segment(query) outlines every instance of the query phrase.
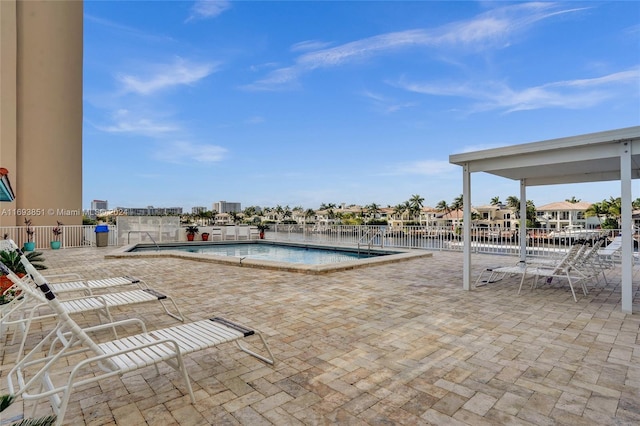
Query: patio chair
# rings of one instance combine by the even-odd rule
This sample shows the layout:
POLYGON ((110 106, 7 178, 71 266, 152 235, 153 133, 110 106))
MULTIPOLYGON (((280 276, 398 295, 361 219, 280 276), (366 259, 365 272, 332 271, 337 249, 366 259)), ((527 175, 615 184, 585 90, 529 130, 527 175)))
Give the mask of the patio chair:
MULTIPOLYGON (((32 417, 40 399, 48 398, 57 417, 56 426, 63 423, 70 396, 75 389, 108 378, 153 365, 159 375, 159 364, 165 362, 181 374, 192 404, 196 403, 189 376, 183 361, 183 355, 217 346, 223 343, 234 342, 243 351, 270 365, 275 365, 275 359, 263 336, 259 332, 220 317, 216 317, 164 329, 148 332, 144 323, 138 319, 130 319, 83 329, 72 319, 38 271, 31 267, 27 270, 44 298, 57 315, 58 321, 55 327, 23 358, 17 362, 7 375, 8 390, 17 397, 21 396, 25 401, 34 401, 32 417), (90 335, 94 332, 113 329, 117 326, 127 326, 136 325, 141 329, 141 333, 118 339, 99 343, 93 340, 90 335), (241 341, 255 335, 259 337, 268 356, 264 356, 242 345, 241 341)), ((0 271, 5 272, 17 283, 21 280, 0 263, 0 271)))
POLYGON ((517 294, 519 295, 526 277, 531 275, 532 279, 531 290, 537 288, 539 278, 543 277, 547 278, 547 283, 551 283, 552 278, 563 278, 568 280, 572 295, 575 302, 577 301, 573 284, 579 282, 585 297, 588 293, 584 280, 588 277, 576 270, 572 263, 580 251, 584 248, 584 244, 574 244, 560 261, 553 265, 541 265, 531 264, 521 261, 515 266, 507 267, 493 268, 493 273, 500 273, 517 275, 521 275, 520 285, 517 294))
POLYGON ((605 247, 598 250, 598 254, 601 261, 611 265, 617 261, 619 257, 622 250, 622 236, 618 235, 605 247))
MULTIPOLYGON (((170 316, 182 322, 186 321, 184 317, 176 303, 171 297, 150 288, 144 288, 123 292, 86 296, 58 301, 60 305, 68 314, 77 314, 91 312, 95 312, 101 321, 103 316, 108 322, 113 322, 110 309, 115 308, 121 308, 149 302, 159 302, 165 312, 170 316), (167 303, 171 305, 175 313, 169 310, 167 303)), ((32 323, 56 316, 56 312, 49 311, 42 314, 42 310, 47 308, 46 301, 41 294, 23 280, 19 280, 13 284, 21 293, 20 298, 13 299, 14 303, 0 311, 0 338, 4 338, 5 332, 9 325, 16 325, 16 331, 12 338, 12 344, 20 332, 22 336, 18 357, 22 354, 30 328, 32 323)), ((14 246, 15 251, 20 254, 20 258, 26 270, 35 270, 22 251, 14 246)))
MULTIPOLYGON (((134 285, 141 289, 148 288, 148 285, 138 278, 127 276, 112 277, 99 279, 85 280, 79 273, 64 273, 66 274, 45 275, 45 279, 47 279, 51 286, 57 294, 65 292, 82 292, 87 295, 92 295, 94 290, 99 290, 108 289, 125 286, 130 286, 134 285), (66 281, 70 279, 74 281, 66 281)), ((10 239, 0 240, 0 250, 7 251, 13 251, 18 247, 13 240, 10 239)))

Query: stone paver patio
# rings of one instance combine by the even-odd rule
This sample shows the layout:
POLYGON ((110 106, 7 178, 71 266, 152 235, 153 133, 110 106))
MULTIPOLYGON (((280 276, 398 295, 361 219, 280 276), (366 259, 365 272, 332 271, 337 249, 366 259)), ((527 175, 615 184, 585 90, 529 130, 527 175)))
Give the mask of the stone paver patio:
MULTIPOLYGON (((220 315, 263 331, 278 362, 274 367, 266 365, 229 344, 188 355, 186 361, 198 403, 191 405, 179 375, 168 366, 161 366, 159 377, 151 367, 84 387, 74 393, 64 423, 95 425, 217 425, 222 424, 273 425, 422 425, 631 425, 640 424, 640 291, 636 280, 633 288, 636 314, 621 314, 619 271, 609 271, 610 286, 598 286, 574 303, 567 285, 555 284, 516 295, 518 279, 507 279, 468 292, 462 291, 462 254, 449 252, 433 252, 433 257, 322 275, 312 275, 161 258, 129 259, 103 259, 109 248, 46 250, 47 273, 82 272, 88 279, 127 274, 143 278, 151 287, 173 296, 191 321, 220 315)), ((151 329, 179 324, 155 304, 113 310, 114 319, 141 317, 151 329)), ((6 374, 15 360, 17 344, 10 344, 11 330, 0 351, 1 378, 0 392, 6 393, 6 374)), ((474 254, 474 274, 491 265, 510 263, 512 258, 474 254)), ((1 415, 5 418, 31 414, 20 399, 1 415)), ((33 346, 53 323, 44 322, 29 335, 28 346, 33 346)), ((52 414, 48 401, 39 404, 36 415, 52 414)), ((94 314, 76 318, 83 324, 96 324, 94 314)))

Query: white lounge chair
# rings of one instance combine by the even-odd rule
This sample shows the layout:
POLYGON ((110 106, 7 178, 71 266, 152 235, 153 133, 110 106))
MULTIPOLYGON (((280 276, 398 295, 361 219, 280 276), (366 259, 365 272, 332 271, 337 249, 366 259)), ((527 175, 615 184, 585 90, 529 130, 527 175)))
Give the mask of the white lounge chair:
MULTIPOLYGON (((150 302, 159 302, 165 312, 170 316, 182 322, 186 320, 174 300, 169 296, 149 288, 128 291, 87 296, 59 301, 60 306, 69 314, 74 314, 94 312, 100 317, 104 317, 108 322, 113 322, 110 310, 114 308, 120 308, 150 302), (171 305, 175 313, 169 310, 167 303, 171 305)), ((17 329, 12 338, 12 343, 21 331, 22 339, 18 354, 19 358, 23 351, 31 324, 35 321, 40 321, 55 316, 56 312, 46 311, 47 303, 43 296, 23 280, 20 280, 13 285, 21 292, 20 298, 16 298, 7 306, 2 306, 0 313, 0 338, 4 338, 6 329, 10 325, 16 325, 17 329)), ((35 270, 21 250, 13 245, 13 249, 20 254, 22 262, 26 270, 35 270)))
MULTIPOLYGON (((66 292, 82 292, 87 295, 92 295, 94 290, 101 290, 124 286, 135 286, 141 289, 148 288, 148 285, 138 278, 127 276, 112 277, 100 279, 86 280, 78 273, 64 273, 66 274, 44 275, 54 290, 58 294, 66 292)), ((18 247, 13 240, 9 239, 0 240, 0 250, 5 251, 13 251, 18 247)))
POLYGON ((598 254, 600 258, 600 260, 609 264, 612 264, 619 260, 619 257, 622 250, 622 236, 618 235, 605 247, 598 250, 598 254))
POLYGON ((539 277, 545 277, 549 283, 554 278, 564 278, 568 280, 572 295, 575 302, 577 301, 573 284, 579 282, 585 297, 588 293, 584 280, 588 277, 576 270, 572 263, 579 252, 584 248, 582 244, 574 244, 562 259, 562 260, 555 265, 541 265, 529 264, 526 262, 519 262, 516 266, 506 267, 492 268, 493 273, 514 274, 521 275, 520 285, 517 293, 520 294, 524 281, 527 276, 534 277, 530 289, 536 289, 539 277))
MULTIPOLYGON (((75 323, 41 275, 32 266, 28 270, 49 306, 57 313, 58 324, 23 358, 16 363, 7 376, 8 389, 12 394, 34 402, 33 414, 36 410, 38 399, 49 398, 57 419, 56 426, 63 423, 70 395, 76 388, 145 367, 154 366, 159 375, 158 364, 164 362, 181 373, 192 404, 196 403, 195 398, 182 356, 189 353, 206 349, 228 342, 235 342, 241 350, 271 365, 275 363, 274 357, 265 340, 260 333, 225 319, 218 317, 149 332, 141 320, 131 319, 82 329, 75 323), (90 338, 90 333, 126 325, 137 325, 143 331, 139 334, 100 343, 90 338), (242 345, 240 341, 257 334, 269 356, 263 356, 242 345)), ((0 270, 8 274, 16 284, 21 280, 0 263, 0 270)))

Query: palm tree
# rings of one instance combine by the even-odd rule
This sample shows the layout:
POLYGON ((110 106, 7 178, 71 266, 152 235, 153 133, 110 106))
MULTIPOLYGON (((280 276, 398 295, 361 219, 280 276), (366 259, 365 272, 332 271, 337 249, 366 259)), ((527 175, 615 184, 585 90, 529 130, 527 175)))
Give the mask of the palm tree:
POLYGON ((412 195, 412 196, 409 200, 410 209, 412 217, 417 217, 419 221, 419 218, 420 212, 423 206, 424 198, 419 195, 415 194, 416 195, 412 195))
POLYGON ((515 218, 518 219, 520 218, 520 201, 518 197, 514 196, 508 196, 506 200, 506 204, 514 213, 515 218))
POLYGON ((399 217, 401 220, 402 218, 403 213, 404 215, 405 209, 404 205, 400 204, 399 204, 394 207, 393 215, 399 217))
POLYGON ((606 215, 607 213, 602 203, 600 203, 596 202, 596 203, 591 204, 587 210, 585 212, 585 216, 588 217, 597 217, 598 220, 600 225, 602 225, 602 215, 606 215))
POLYGON ((304 212, 304 216, 305 222, 306 224, 307 219, 309 219, 315 217, 316 213, 313 209, 309 208, 304 212))
POLYGON ((367 210, 367 212, 371 219, 375 219, 377 214, 380 212, 380 208, 379 207, 376 203, 373 203, 365 207, 367 210))
POLYGON ((454 199, 450 207, 453 210, 462 210, 464 206, 463 195, 464 194, 460 194, 459 196, 454 199))
POLYGON ((231 220, 234 225, 239 221, 239 216, 240 216, 238 212, 231 211, 233 212, 228 212, 229 217, 230 215, 231 220))
POLYGON ((564 200, 566 201, 573 204, 577 203, 581 201, 580 199, 576 199, 576 198, 577 197, 573 196, 569 199, 564 200))
POLYGON ((490 205, 495 206, 495 205, 499 205, 501 204, 500 197, 498 196, 496 196, 492 198, 490 202, 490 205))
POLYGON ((449 205, 445 200, 441 200, 436 206, 436 210, 443 212, 448 213, 451 211, 451 207, 449 205))

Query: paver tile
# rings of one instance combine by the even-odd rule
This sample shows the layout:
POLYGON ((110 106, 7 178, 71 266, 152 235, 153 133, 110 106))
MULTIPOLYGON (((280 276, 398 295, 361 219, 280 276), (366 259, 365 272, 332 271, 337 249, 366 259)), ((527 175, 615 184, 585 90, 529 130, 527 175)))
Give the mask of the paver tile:
MULTIPOLYGON (((143 279, 154 289, 173 296, 190 322, 219 315, 262 331, 278 361, 271 367, 240 351, 231 343, 184 356, 197 402, 192 406, 180 375, 166 365, 160 366, 160 375, 151 367, 82 387, 72 393, 66 419, 67 424, 106 425, 331 425, 565 425, 640 424, 640 308, 631 316, 620 312, 620 271, 608 271, 609 286, 599 285, 574 303, 566 284, 546 285, 517 294, 518 281, 508 278, 467 292, 462 290, 462 254, 454 252, 433 252, 433 257, 321 275, 306 275, 282 271, 251 269, 170 258, 104 259, 107 250, 92 248, 45 251, 48 272, 81 271, 89 278, 129 274, 143 279)), ((153 306, 113 310, 115 320, 141 317, 150 329, 174 326, 177 321, 153 306)), ((7 393, 5 374, 14 364, 18 345, 10 343, 15 330, 10 328, 0 349, 0 392, 7 393)), ((27 340, 27 349, 34 347, 53 325, 52 319, 34 325, 27 340)), ((473 254, 474 273, 510 259, 473 254)), ((18 399, 6 414, 14 417, 30 411, 31 404, 18 399)), ((86 354, 77 354, 61 363, 59 373, 69 372, 86 354)), ((97 324, 95 314, 76 317, 82 326, 97 324)), ((37 406, 37 416, 52 413, 47 401, 37 406)), ((634 288, 636 303, 640 294, 638 268, 634 288)), ((107 333, 100 333, 96 339, 109 339, 107 333)))

